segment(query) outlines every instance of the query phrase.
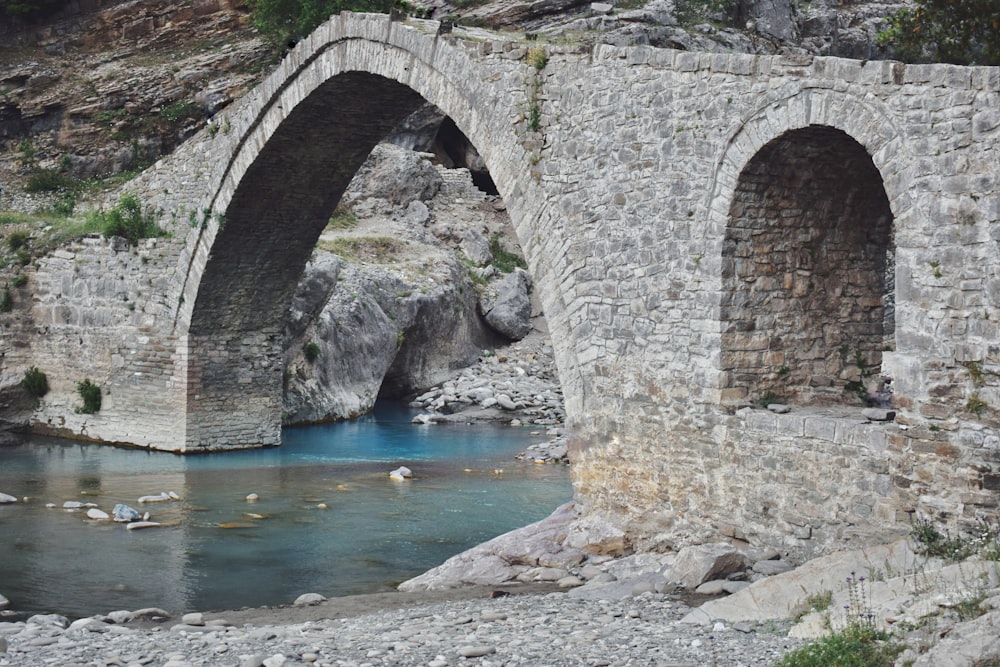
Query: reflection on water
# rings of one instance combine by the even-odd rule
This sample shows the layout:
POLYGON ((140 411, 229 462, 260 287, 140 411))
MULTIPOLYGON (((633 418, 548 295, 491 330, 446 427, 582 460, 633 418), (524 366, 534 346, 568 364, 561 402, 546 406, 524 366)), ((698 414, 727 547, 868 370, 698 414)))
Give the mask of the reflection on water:
POLYGON ((513 455, 542 437, 504 426, 411 426, 407 412, 381 409, 375 415, 354 422, 286 430, 281 448, 189 456, 91 445, 50 438, 35 438, 26 445, 0 449, 0 492, 32 498, 28 504, 0 505, 0 590, 19 610, 54 611, 77 616, 156 605, 173 612, 287 603, 303 592, 343 595, 384 590, 477 543, 543 517, 572 495, 565 466, 536 466, 513 461, 513 455), (66 500, 93 502, 109 513, 116 503, 127 503, 169 526, 128 532, 120 524, 88 521, 83 513, 61 509, 66 500), (170 490, 182 496, 179 502, 138 505, 138 497, 170 490), (387 472, 403 463, 413 470, 416 478, 402 483, 389 481, 387 472), (260 495, 255 503, 245 501, 250 492, 260 495))

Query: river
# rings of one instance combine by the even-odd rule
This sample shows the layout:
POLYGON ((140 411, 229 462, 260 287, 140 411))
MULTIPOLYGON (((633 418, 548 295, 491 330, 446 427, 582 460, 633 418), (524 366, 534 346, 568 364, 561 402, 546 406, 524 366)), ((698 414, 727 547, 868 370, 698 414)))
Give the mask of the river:
POLYGON ((283 604, 308 591, 333 596, 383 591, 480 542, 548 515, 572 495, 567 467, 516 462, 513 455, 545 437, 530 429, 488 424, 419 426, 410 424, 410 411, 382 404, 373 414, 351 422, 285 429, 282 447, 187 456, 37 437, 20 446, 0 448, 0 491, 29 501, 0 506, 0 590, 18 611, 63 613, 72 617, 155 606, 173 613, 283 604), (126 503, 166 526, 128 532, 123 524, 86 519, 85 512, 62 509, 66 500, 93 503, 109 514, 116 503, 126 503), (172 491, 180 501, 139 505, 138 497, 172 491), (401 464, 411 468, 414 478, 404 482, 391 481, 387 473, 401 464), (249 493, 260 498, 248 503, 249 493))

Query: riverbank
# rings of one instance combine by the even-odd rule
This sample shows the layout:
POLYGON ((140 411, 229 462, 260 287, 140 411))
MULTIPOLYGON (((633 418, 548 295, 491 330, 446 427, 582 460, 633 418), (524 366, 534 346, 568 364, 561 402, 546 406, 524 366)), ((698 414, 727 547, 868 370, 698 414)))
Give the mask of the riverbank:
POLYGON ((479 665, 586 665, 769 666, 782 654, 802 642, 783 636, 781 624, 740 629, 728 625, 700 626, 679 623, 691 608, 674 597, 651 594, 620 600, 577 600, 559 592, 531 592, 493 598, 489 589, 466 589, 444 593, 392 594, 333 599, 314 607, 243 611, 189 618, 205 625, 178 624, 176 619, 140 624, 109 624, 97 619, 80 620, 66 629, 42 620, 0 630, 7 639, 7 653, 0 653, 0 666, 9 667, 86 664, 153 665, 160 667, 228 666, 245 667, 307 665, 458 665, 474 661, 479 665))

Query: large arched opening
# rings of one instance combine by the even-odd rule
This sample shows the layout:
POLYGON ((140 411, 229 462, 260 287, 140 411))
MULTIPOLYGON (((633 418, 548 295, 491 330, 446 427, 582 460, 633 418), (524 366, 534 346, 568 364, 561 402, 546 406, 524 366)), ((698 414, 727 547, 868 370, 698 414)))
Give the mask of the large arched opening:
POLYGON ((828 126, 813 125, 786 132, 764 145, 741 170, 731 202, 723 249, 722 345, 720 364, 725 394, 734 403, 790 402, 800 404, 858 403, 876 401, 883 350, 892 349, 894 334, 893 295, 894 291, 893 216, 881 176, 865 148, 845 132, 828 126))

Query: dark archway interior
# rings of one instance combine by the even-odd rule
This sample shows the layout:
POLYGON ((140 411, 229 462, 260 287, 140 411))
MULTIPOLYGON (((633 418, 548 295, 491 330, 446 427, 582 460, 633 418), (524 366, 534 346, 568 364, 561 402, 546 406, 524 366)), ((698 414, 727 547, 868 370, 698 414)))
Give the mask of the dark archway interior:
POLYGON ((863 147, 843 131, 823 126, 814 126, 787 133, 764 146, 742 171, 732 203, 723 253, 722 360, 724 400, 731 403, 786 401, 802 404, 858 402, 875 393, 883 350, 893 342, 893 281, 892 215, 879 172, 863 147))
MULTIPOLYGON (((241 180, 226 211, 199 285, 189 331, 188 406, 189 422, 197 432, 191 437, 203 441, 231 438, 225 415, 232 412, 251 413, 259 423, 280 423, 283 362, 282 355, 283 325, 292 296, 315 244, 350 181, 377 142, 425 100, 408 87, 376 75, 352 72, 328 80, 297 105, 276 129, 241 180)), ((251 432, 247 441, 254 442, 258 436, 251 432)))
POLYGON ((311 251, 348 184, 375 144, 424 100, 412 89, 376 75, 354 72, 330 79, 297 106, 275 131, 241 181, 226 212, 224 226, 220 230, 201 281, 190 330, 192 334, 210 334, 221 331, 260 331, 264 322, 280 331, 279 325, 311 251))

